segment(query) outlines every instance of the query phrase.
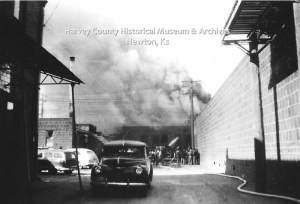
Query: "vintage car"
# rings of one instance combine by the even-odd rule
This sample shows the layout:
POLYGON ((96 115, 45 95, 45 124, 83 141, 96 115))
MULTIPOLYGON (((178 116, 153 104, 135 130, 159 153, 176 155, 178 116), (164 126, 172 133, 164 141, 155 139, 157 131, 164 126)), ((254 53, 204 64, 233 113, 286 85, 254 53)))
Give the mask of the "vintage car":
MULTIPOLYGON (((79 167, 82 168, 86 167, 91 168, 96 164, 99 162, 97 155, 91 150, 90 149, 82 148, 77 148, 78 155, 79 167)), ((74 152, 76 156, 76 149, 74 148, 70 149, 67 149, 74 152)))
POLYGON ((152 164, 148 155, 148 149, 146 144, 138 141, 122 140, 106 142, 103 149, 103 156, 98 165, 93 166, 91 173, 91 184, 94 194, 97 193, 105 188, 112 186, 119 186, 127 188, 138 187, 141 192, 141 196, 146 196, 148 188, 150 188, 153 175, 153 169, 152 164))
POLYGON ((52 174, 56 174, 58 170, 59 171, 63 171, 66 175, 70 175, 74 169, 75 170, 77 167, 77 163, 75 154, 71 151, 64 150, 58 149, 39 149, 38 152, 38 169, 40 173, 43 170, 48 170, 48 172, 52 174))

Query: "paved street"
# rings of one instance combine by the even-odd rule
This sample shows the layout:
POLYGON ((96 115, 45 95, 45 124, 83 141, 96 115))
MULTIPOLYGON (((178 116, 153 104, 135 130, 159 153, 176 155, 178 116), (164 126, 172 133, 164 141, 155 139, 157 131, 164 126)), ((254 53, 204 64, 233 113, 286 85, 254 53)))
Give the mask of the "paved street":
MULTIPOLYGON (((225 203, 232 204, 234 203, 239 204, 243 203, 256 204, 264 204, 268 203, 277 204, 294 203, 288 201, 277 199, 267 198, 240 193, 236 189, 242 182, 235 179, 223 177, 218 175, 208 174, 208 171, 199 166, 183 166, 179 168, 165 167, 159 167, 154 168, 154 180, 146 198, 139 196, 138 189, 127 190, 115 189, 93 197, 89 183, 90 179, 90 169, 85 169, 81 170, 82 175, 83 191, 80 190, 78 178, 75 171, 72 176, 67 176, 62 173, 55 175, 49 175, 45 172, 40 175, 41 181, 32 183, 32 196, 33 204, 63 203, 72 204, 117 203, 117 204, 130 203, 169 204, 167 203, 184 204, 195 204, 199 203, 210 204, 225 203)), ((247 188, 251 190, 251 184, 247 188)))

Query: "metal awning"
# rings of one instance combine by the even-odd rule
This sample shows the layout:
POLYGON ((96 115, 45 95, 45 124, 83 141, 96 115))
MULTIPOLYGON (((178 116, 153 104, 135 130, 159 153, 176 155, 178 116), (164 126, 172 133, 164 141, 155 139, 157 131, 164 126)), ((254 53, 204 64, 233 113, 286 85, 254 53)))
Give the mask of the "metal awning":
POLYGON ((37 71, 45 75, 44 81, 42 79, 41 85, 48 76, 53 79, 54 84, 63 84, 70 83, 77 84, 84 83, 76 76, 65 66, 51 54, 27 35, 24 32, 21 25, 16 21, 11 21, 6 18, 1 16, 0 21, 0 54, 4 57, 6 61, 20 64, 24 68, 37 71))
POLYGON ((246 51, 240 44, 248 43, 252 41, 252 37, 255 33, 255 40, 257 44, 261 44, 265 45, 262 48, 266 47, 273 38, 275 34, 271 29, 277 26, 273 25, 272 20, 276 14, 276 6, 284 4, 293 2, 295 1, 270 1, 244 0, 237 0, 235 3, 227 21, 224 28, 230 32, 224 35, 222 41, 223 45, 229 45, 234 44, 239 45, 242 50, 246 51))
POLYGON ((241 0, 243 1, 236 1, 234 5, 234 7, 225 25, 225 29, 228 29, 231 33, 227 35, 245 35, 249 36, 256 28, 260 20, 266 12, 271 6, 271 2, 269 1, 252 1, 246 0, 248 1, 241 0))

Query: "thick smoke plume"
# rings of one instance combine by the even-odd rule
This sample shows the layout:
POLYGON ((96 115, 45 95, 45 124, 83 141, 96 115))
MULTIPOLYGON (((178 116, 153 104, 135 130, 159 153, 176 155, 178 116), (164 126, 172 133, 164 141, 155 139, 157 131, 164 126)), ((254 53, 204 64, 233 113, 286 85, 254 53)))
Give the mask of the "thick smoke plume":
MULTIPOLYGON (((152 126, 185 125, 190 116, 190 101, 187 88, 182 88, 182 81, 192 79, 188 74, 184 66, 175 60, 167 61, 162 58, 152 56, 148 51, 147 46, 132 46, 126 45, 126 37, 104 36, 95 35, 85 36, 73 35, 73 36, 62 34, 64 30, 56 30, 50 27, 51 33, 45 30, 45 47, 68 66, 69 64, 68 59, 72 53, 75 57, 74 73, 86 84, 75 86, 76 114, 76 122, 97 125, 97 130, 107 134, 116 132, 117 128, 124 125, 131 126, 152 126), (52 35, 59 35, 60 44, 68 48, 68 53, 58 45, 54 47, 55 41, 52 35)), ((48 101, 44 107, 44 117, 68 117, 68 104, 69 94, 68 87, 45 87, 42 92, 47 95, 48 101)), ((205 92, 200 85, 194 91, 194 103, 195 113, 199 113, 204 106, 210 99, 210 95, 205 92)), ((71 22, 67 20, 60 22, 59 28, 69 27, 74 24, 75 20, 71 22)), ((107 22, 103 22, 99 26, 99 20, 97 26, 109 29, 112 25, 107 22)), ((82 28, 86 27, 83 20, 76 22, 76 28, 82 28)))

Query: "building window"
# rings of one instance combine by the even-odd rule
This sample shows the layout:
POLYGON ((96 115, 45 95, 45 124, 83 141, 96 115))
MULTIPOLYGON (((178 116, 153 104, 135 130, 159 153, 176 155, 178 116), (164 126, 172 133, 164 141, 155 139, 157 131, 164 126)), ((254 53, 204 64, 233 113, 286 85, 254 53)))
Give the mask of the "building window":
POLYGON ((49 148, 53 148, 54 145, 52 144, 54 144, 53 141, 54 143, 53 136, 54 131, 52 130, 46 130, 46 133, 45 146, 49 148))
POLYGON ((4 64, 0 64, 0 89, 1 89, 7 92, 10 92, 10 88, 11 76, 10 66, 6 63, 2 63, 4 64))
POLYGON ((10 102, 7 102, 7 110, 13 110, 14 106, 14 104, 10 102))

